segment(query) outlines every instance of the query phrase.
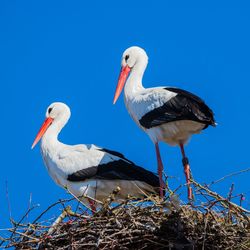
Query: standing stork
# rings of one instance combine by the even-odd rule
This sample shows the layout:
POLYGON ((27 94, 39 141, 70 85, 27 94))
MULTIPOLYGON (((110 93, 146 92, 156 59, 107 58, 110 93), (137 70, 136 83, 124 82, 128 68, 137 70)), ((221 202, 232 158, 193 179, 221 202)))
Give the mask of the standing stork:
POLYGON ((134 46, 125 50, 122 56, 122 66, 113 102, 115 104, 124 87, 125 104, 129 113, 138 126, 148 134, 155 146, 158 168, 158 172, 160 183, 160 195, 163 196, 163 190, 164 184, 162 178, 163 165, 160 154, 158 143, 162 141, 172 145, 179 145, 182 153, 184 170, 188 189, 188 198, 192 200, 192 190, 190 184, 190 166, 184 150, 184 145, 193 134, 200 133, 201 130, 206 129, 209 125, 216 126, 215 122, 213 112, 204 102, 201 98, 187 91, 178 88, 170 87, 158 87, 145 89, 142 84, 142 78, 148 62, 148 57, 145 51, 139 47, 134 46))
POLYGON ((55 102, 48 107, 46 113, 46 118, 35 139, 32 147, 33 149, 41 138, 41 153, 46 167, 51 177, 59 186, 67 188, 74 196, 79 197, 85 202, 85 197, 89 197, 101 201, 106 198, 119 186, 121 190, 116 197, 117 201, 124 199, 129 195, 137 198, 141 198, 148 194, 155 194, 159 193, 159 180, 157 176, 151 172, 143 168, 136 165, 131 161, 126 158, 120 153, 93 145, 87 145, 83 144, 75 145, 67 145, 57 140, 58 135, 69 119, 71 114, 69 107, 65 103, 55 102))

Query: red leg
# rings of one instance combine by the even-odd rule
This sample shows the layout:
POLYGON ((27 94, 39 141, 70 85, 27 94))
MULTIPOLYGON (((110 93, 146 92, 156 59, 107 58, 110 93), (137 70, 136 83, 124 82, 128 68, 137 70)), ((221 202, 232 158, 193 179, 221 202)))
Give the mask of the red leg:
POLYGON ((92 199, 88 198, 88 201, 93 215, 96 211, 96 208, 95 203, 92 199))
POLYGON ((160 186, 160 197, 163 198, 163 193, 164 183, 162 177, 163 168, 163 164, 161 159, 159 147, 158 143, 155 144, 155 145, 157 160, 158 167, 158 171, 160 186))
POLYGON ((190 171, 190 166, 188 160, 188 159, 185 154, 184 147, 185 146, 181 143, 180 142, 180 146, 183 159, 182 160, 184 168, 184 172, 186 177, 187 186, 188 190, 188 199, 191 200, 192 200, 193 196, 191 185, 190 178, 191 178, 190 171))

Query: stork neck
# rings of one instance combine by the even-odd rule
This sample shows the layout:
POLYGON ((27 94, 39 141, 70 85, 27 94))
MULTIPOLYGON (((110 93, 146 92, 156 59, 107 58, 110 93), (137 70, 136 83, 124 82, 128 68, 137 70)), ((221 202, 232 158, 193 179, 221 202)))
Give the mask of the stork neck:
POLYGON ((147 65, 147 61, 138 61, 134 67, 131 70, 129 78, 128 78, 124 88, 125 98, 128 99, 136 95, 139 91, 144 89, 143 85, 142 84, 142 79, 147 65))
POLYGON ((47 150, 56 150, 61 143, 61 142, 58 141, 58 136, 62 129, 65 125, 66 124, 68 119, 63 119, 65 120, 54 121, 47 130, 43 136, 41 142, 41 147, 47 150))
POLYGON ((47 130, 43 136, 41 140, 41 146, 42 148, 51 149, 56 148, 59 143, 58 138, 58 134, 59 134, 61 129, 59 130, 57 126, 54 125, 56 124, 52 124, 47 130))

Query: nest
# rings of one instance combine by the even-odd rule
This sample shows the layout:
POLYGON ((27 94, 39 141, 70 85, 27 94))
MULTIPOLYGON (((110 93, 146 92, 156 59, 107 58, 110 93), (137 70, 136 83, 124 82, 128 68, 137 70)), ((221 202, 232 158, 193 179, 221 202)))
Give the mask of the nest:
POLYGON ((2 239, 2 246, 7 247, 14 247, 18 249, 136 249, 208 249, 250 249, 250 226, 249 211, 234 203, 230 199, 230 197, 224 198, 202 185, 193 181, 196 196, 196 200, 187 204, 182 203, 175 192, 170 192, 170 195, 163 200, 158 197, 149 196, 142 200, 135 200, 131 197, 120 204, 112 204, 119 189, 115 190, 102 204, 102 208, 97 212, 91 215, 83 209, 83 206, 78 199, 78 204, 73 213, 71 206, 67 206, 69 201, 60 201, 52 205, 45 211, 33 222, 26 225, 19 221, 11 230, 11 234, 8 238, 2 239), (46 215, 50 208, 59 205, 63 205, 63 210, 59 217, 52 222, 41 222, 41 218, 46 215), (200 195, 203 199, 198 199, 200 195))

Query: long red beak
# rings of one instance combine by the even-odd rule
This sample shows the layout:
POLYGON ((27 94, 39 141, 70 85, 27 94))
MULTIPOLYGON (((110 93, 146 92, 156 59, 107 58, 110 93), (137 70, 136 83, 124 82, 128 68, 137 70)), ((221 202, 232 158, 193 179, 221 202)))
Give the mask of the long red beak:
POLYGON ((47 118, 46 118, 39 131, 32 145, 31 149, 33 149, 39 141, 46 131, 53 121, 53 118, 49 117, 47 118))
POLYGON ((126 66, 122 67, 119 77, 118 82, 116 89, 114 98, 113 103, 114 104, 115 104, 121 93, 127 78, 131 69, 127 64, 126 66))

